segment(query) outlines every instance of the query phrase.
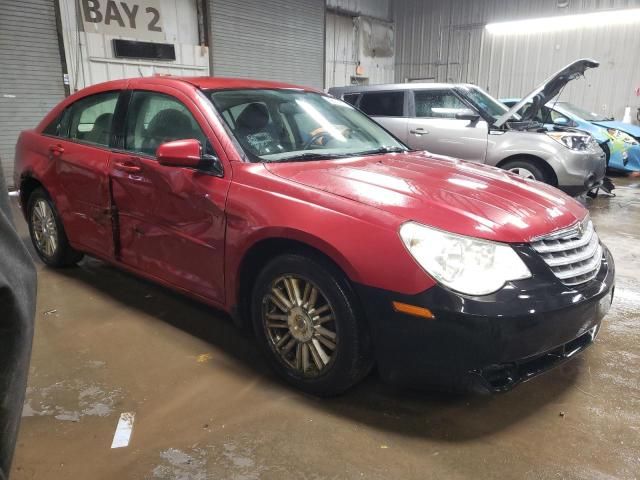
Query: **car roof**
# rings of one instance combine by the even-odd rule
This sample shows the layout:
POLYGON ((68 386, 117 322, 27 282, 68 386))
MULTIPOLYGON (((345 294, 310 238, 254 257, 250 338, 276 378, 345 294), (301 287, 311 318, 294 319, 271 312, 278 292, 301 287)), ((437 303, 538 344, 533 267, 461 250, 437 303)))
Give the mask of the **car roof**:
POLYGON ((342 94, 347 93, 359 93, 377 91, 399 91, 419 89, 448 89, 458 87, 474 87, 476 85, 460 83, 396 83, 394 84, 360 85, 355 85, 340 87, 334 87, 329 89, 329 93, 338 93, 342 94))
POLYGON ((249 79, 224 77, 193 77, 166 75, 156 75, 145 77, 137 77, 105 82, 93 85, 77 92, 81 94, 88 91, 97 92, 112 89, 119 89, 124 88, 128 84, 130 88, 139 88, 146 84, 175 86, 189 84, 201 89, 293 89, 314 92, 318 92, 318 90, 308 87, 280 82, 249 79))

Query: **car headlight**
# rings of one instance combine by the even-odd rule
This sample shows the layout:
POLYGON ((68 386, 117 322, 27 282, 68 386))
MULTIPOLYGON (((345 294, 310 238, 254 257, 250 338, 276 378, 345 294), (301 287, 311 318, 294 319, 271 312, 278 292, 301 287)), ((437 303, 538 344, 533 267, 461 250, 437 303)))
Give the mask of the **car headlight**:
POLYGON ((511 246, 504 244, 448 233, 413 222, 406 222, 400 229, 400 236, 407 249, 421 267, 438 282, 455 291, 470 295, 486 295, 497 291, 509 281, 530 278, 531 272, 511 246))
POLYGON ((625 132, 621 131, 617 129, 610 128, 606 130, 612 138, 622 141, 625 143, 632 145, 638 145, 638 141, 633 137, 625 132))
POLYGON ((550 137, 571 150, 584 151, 588 150, 592 148, 592 137, 586 134, 571 132, 552 131, 545 133, 550 137))

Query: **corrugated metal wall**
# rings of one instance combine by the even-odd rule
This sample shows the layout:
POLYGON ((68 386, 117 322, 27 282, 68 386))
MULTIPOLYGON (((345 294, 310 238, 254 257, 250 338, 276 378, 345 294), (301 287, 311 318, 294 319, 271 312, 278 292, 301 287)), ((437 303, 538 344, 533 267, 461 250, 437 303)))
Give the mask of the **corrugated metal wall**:
POLYGON ((395 58, 394 53, 395 36, 391 12, 390 0, 327 0, 326 49, 325 87, 344 86, 355 82, 372 84, 387 83, 394 81, 395 58), (362 69, 361 75, 356 75, 356 68, 359 64, 362 69))
POLYGON ((13 165, 15 144, 20 131, 34 127, 50 109, 64 97, 64 90, 56 27, 53 0, 31 0, 26 3, 20 0, 2 0, 0 15, 0 156, 6 181, 11 187, 13 183, 13 165))
POLYGON ((527 92, 549 75, 571 61, 583 57, 591 57, 601 61, 601 68, 587 72, 586 78, 570 83, 562 97, 595 111, 621 118, 625 106, 640 107, 640 97, 635 96, 635 89, 640 86, 640 63, 637 58, 640 47, 640 24, 609 26, 553 33, 503 36, 495 36, 485 31, 484 25, 491 22, 591 12, 601 10, 640 7, 640 0, 572 0, 567 8, 559 8, 556 0, 417 0, 396 0, 393 4, 396 27, 396 82, 414 78, 432 78, 436 81, 476 83, 499 97, 519 96, 527 92))
POLYGON ((388 83, 394 80, 395 59, 393 54, 394 34, 392 24, 367 17, 353 17, 347 14, 328 12, 326 24, 326 54, 325 85, 326 89, 336 86, 350 85, 352 78, 358 77, 359 81, 371 84, 388 83), (367 43, 376 42, 385 44, 383 49, 378 51, 376 55, 371 55, 371 49, 367 43), (358 64, 362 67, 362 75, 356 75, 356 68, 358 64), (376 40, 371 39, 372 33, 376 34, 376 40), (384 34, 384 28, 388 34, 388 41, 384 34))
POLYGON ((230 76, 281 81, 321 88, 324 82, 325 1, 321 0, 273 0, 266 2, 258 0, 209 0, 211 37, 210 47, 212 56, 213 76, 230 76))

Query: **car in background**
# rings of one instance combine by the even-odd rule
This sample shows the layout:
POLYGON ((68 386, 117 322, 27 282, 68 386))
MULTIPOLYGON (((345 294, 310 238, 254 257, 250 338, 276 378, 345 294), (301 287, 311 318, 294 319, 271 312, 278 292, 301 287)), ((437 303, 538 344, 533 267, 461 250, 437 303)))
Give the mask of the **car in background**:
MULTIPOLYGON (((640 127, 620 122, 611 121, 596 113, 590 112, 565 101, 550 102, 539 110, 536 119, 541 123, 555 126, 576 128, 590 133, 596 140, 604 151, 607 158, 607 165, 609 169, 626 172, 640 171, 640 144, 638 140, 640 136, 640 127), (624 129, 635 132, 635 137, 627 133, 624 129)), ((507 107, 512 107, 520 101, 520 99, 500 99, 507 107)), ((527 108, 526 104, 523 109, 527 108)))
POLYGON ((114 81, 86 88, 60 102, 35 129, 21 133, 16 149, 16 182, 35 251, 49 267, 73 266, 85 253, 225 311, 240 325, 252 329, 267 361, 282 378, 306 392, 327 396, 344 391, 367 375, 375 363, 384 380, 412 386, 503 391, 577 355, 591 344, 612 301, 615 272, 612 256, 601 242, 583 205, 556 189, 490 167, 409 150, 375 122, 350 105, 321 92, 286 84, 236 79, 153 77, 114 81))
MULTIPOLYGON (((520 116, 477 86, 468 84, 407 83, 387 85, 339 87, 329 89, 329 93, 350 103, 369 115, 412 148, 499 167, 526 178, 541 181, 557 187, 572 195, 576 196, 598 187, 605 175, 605 155, 590 134, 568 127, 547 129, 536 120, 537 109, 530 109, 525 116, 520 116)), ((536 105, 543 105, 557 94, 568 82, 588 69, 599 65, 593 60, 579 60, 562 69, 533 91, 527 98, 536 98, 536 105)))

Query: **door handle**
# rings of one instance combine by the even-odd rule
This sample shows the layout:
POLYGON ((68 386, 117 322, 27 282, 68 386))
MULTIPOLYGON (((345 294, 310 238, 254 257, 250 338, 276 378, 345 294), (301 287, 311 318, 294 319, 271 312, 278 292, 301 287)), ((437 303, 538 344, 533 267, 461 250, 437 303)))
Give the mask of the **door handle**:
POLYGON ((123 161, 119 162, 115 162, 114 167, 115 169, 129 173, 139 173, 142 171, 142 167, 133 163, 130 161, 123 161))
POLYGON ((430 133, 429 132, 429 131, 421 127, 417 127, 419 128, 411 129, 409 133, 419 136, 430 133))
POLYGON ((60 157, 64 152, 64 148, 60 145, 59 144, 57 145, 50 145, 49 148, 49 158, 51 159, 60 157))

